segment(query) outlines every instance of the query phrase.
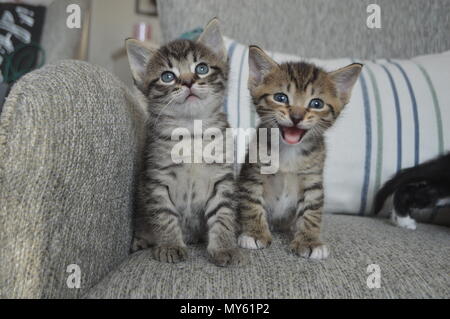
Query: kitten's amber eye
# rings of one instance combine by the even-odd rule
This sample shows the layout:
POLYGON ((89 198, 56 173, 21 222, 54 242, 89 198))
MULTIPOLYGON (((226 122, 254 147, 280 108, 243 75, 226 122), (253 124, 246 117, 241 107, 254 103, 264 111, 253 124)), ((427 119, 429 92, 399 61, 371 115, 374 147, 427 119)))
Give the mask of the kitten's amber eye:
POLYGON ((170 83, 170 82, 174 81, 175 77, 175 75, 174 73, 169 71, 166 71, 161 74, 161 80, 166 83, 170 83))
POLYGON ((289 100, 286 94, 282 93, 276 93, 275 95, 274 93, 273 99, 277 102, 281 103, 288 104, 289 100))
POLYGON ((320 109, 324 106, 324 102, 320 99, 312 99, 309 104, 309 108, 320 109))
POLYGON ((207 64, 203 63, 200 63, 196 66, 195 71, 196 73, 200 75, 203 75, 208 73, 209 71, 209 66, 208 68, 207 64))

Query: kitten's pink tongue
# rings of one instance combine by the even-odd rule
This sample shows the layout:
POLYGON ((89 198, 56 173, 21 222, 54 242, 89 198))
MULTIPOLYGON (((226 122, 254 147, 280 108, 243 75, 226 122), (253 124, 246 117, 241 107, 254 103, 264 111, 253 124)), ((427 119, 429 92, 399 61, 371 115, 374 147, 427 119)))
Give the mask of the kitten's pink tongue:
POLYGON ((295 144, 299 142, 303 136, 305 132, 305 130, 300 129, 296 127, 284 127, 282 128, 283 132, 283 137, 286 143, 287 142, 289 144, 295 144))

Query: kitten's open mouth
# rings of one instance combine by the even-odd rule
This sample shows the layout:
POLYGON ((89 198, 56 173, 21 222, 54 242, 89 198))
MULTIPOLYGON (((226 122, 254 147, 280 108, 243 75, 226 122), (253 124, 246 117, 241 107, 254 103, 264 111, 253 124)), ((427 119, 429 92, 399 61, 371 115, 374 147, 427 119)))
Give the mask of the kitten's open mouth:
POLYGON ((307 130, 302 129, 295 127, 286 127, 280 126, 280 130, 282 135, 283 140, 288 144, 296 144, 300 142, 304 136, 307 131, 307 130))

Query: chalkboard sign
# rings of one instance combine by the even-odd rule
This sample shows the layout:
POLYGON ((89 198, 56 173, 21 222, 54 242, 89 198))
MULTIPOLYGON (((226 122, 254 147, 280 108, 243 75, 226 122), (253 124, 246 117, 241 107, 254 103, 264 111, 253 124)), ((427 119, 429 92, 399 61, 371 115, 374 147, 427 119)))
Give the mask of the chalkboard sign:
POLYGON ((36 6, 8 3, 2 3, 0 6, 0 70, 1 68, 0 82, 6 82, 11 83, 18 79, 19 77, 35 68, 39 58, 41 50, 39 45, 41 38, 46 9, 44 6, 36 6))

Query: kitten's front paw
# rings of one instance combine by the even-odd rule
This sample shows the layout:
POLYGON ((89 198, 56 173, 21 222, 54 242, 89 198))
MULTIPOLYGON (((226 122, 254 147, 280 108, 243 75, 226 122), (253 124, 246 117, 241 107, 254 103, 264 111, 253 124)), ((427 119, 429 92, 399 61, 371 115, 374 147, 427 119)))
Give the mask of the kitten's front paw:
POLYGON ((317 260, 321 260, 326 259, 329 255, 329 251, 328 246, 320 242, 304 242, 297 240, 293 240, 290 245, 290 250, 297 255, 305 258, 317 260))
POLYGON ((140 250, 146 249, 150 247, 150 245, 145 239, 137 237, 134 237, 132 241, 130 252, 133 253, 140 250))
POLYGON ((221 249, 209 250, 209 252, 212 262, 216 265, 222 267, 230 265, 237 265, 243 263, 244 259, 244 257, 240 250, 237 248, 231 248, 227 249, 221 249))
POLYGON ((179 246, 171 247, 162 246, 158 246, 153 248, 153 255, 155 259, 161 262, 174 263, 176 263, 184 261, 187 259, 187 249, 188 248, 179 246))
POLYGON ((253 236, 245 234, 241 234, 238 239, 238 243, 240 247, 247 249, 262 249, 267 247, 271 244, 272 238, 271 233, 266 233, 268 234, 263 234, 259 236, 253 236))
POLYGON ((393 224, 399 227, 411 230, 415 230, 417 227, 415 220, 409 216, 406 216, 404 217, 396 215, 394 211, 391 215, 391 220, 393 224))

